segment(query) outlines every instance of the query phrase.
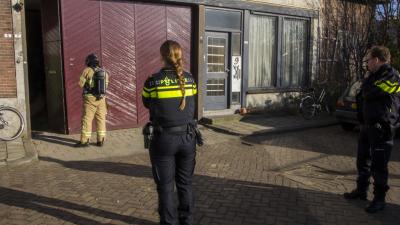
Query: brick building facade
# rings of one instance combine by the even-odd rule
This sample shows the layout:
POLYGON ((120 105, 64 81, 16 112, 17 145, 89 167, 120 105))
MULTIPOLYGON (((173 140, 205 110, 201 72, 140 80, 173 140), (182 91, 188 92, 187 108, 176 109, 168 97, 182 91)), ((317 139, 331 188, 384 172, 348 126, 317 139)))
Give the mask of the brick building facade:
POLYGON ((0 80, 0 98, 15 98, 17 95, 16 75, 15 64, 14 60, 13 29, 11 1, 0 1, 0 18, 1 16, 0 25, 0 80))
POLYGON ((26 58, 27 59, 26 53, 24 19, 24 1, 18 0, 1 0, 0 3, 0 80, 0 105, 3 105, 13 107, 20 111, 25 121, 26 126, 22 134, 22 138, 29 138, 30 134, 29 101, 25 101, 30 97, 27 95, 28 73, 26 58))
POLYGON ((1 0, 0 5, 0 98, 0 103, 18 108, 27 119, 40 126, 46 124, 53 130, 65 133, 77 133, 80 127, 81 103, 81 91, 76 84, 77 77, 83 68, 84 57, 92 51, 98 53, 103 65, 107 67, 112 75, 109 93, 109 103, 108 128, 116 129, 140 126, 147 121, 147 112, 142 106, 140 95, 144 79, 160 66, 158 48, 164 39, 168 38, 177 40, 185 45, 187 70, 193 73, 199 84, 199 93, 197 101, 198 117, 234 114, 242 108, 273 110, 280 110, 294 104, 292 100, 296 98, 303 87, 310 85, 318 72, 318 38, 321 21, 320 17, 321 9, 320 0, 293 1, 289 0, 228 1, 224 0, 206 1, 173 0, 133 1, 45 0, 1 0), (24 3, 24 8, 20 12, 12 7, 18 3, 24 3), (85 35, 81 36, 87 27, 94 30, 85 35))

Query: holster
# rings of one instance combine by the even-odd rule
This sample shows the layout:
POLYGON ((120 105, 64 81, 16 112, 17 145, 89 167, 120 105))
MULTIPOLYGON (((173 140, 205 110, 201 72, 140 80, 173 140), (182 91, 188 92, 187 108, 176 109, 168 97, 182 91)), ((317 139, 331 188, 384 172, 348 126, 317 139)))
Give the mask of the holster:
POLYGON ((150 122, 149 122, 143 127, 142 132, 144 139, 144 148, 149 150, 151 141, 153 139, 154 133, 154 125, 150 122))
POLYGON ((189 133, 195 132, 194 133, 196 141, 196 143, 198 146, 202 146, 204 144, 204 140, 203 140, 201 132, 198 127, 197 125, 197 121, 195 119, 193 122, 189 124, 190 129, 189 133))

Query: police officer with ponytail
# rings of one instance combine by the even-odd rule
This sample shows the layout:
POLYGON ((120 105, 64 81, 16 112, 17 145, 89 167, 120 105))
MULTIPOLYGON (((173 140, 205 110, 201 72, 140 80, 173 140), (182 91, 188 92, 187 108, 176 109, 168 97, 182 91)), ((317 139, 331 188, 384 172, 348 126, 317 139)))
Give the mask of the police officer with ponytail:
POLYGON ((192 187, 192 179, 195 167, 196 145, 196 133, 194 130, 195 96, 197 92, 196 84, 191 74, 183 70, 182 55, 182 50, 180 45, 174 41, 168 40, 161 45, 160 51, 164 66, 158 73, 154 74, 146 80, 143 90, 142 99, 145 107, 149 109, 151 125, 154 131, 154 136, 150 142, 150 146, 149 150, 154 180, 157 186, 159 200, 160 225, 175 225, 178 220, 180 225, 189 225, 193 224, 194 199, 192 187), (174 188, 176 184, 179 202, 178 208, 174 204, 174 188))

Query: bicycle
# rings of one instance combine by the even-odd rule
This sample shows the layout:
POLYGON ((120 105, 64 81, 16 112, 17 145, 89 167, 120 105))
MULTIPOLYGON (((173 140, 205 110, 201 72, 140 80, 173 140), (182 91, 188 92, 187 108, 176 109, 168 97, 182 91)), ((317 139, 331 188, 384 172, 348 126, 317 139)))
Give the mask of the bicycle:
POLYGON ((316 98, 315 89, 311 88, 306 91, 303 91, 304 94, 305 92, 305 96, 301 98, 300 106, 300 111, 303 117, 304 118, 308 120, 312 118, 321 112, 323 107, 328 113, 330 113, 330 109, 326 103, 326 92, 324 87, 317 99, 317 96, 316 98))
POLYGON ((22 133, 24 129, 25 123, 22 114, 16 109, 12 107, 1 105, 0 106, 0 140, 5 141, 11 141, 17 139, 22 133))

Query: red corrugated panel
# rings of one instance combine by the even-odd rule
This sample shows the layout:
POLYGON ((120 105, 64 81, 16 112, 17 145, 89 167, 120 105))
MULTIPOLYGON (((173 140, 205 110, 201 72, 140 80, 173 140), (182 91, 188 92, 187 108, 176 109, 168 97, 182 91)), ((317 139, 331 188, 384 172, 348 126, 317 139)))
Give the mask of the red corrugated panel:
MULTIPOLYGON (((162 65, 160 58, 159 48, 166 39, 167 38, 166 23, 166 7, 161 5, 157 6, 149 4, 137 4, 135 8, 136 10, 136 26, 137 34, 136 38, 137 54, 137 84, 138 90, 142 90, 145 80, 152 74, 158 72, 162 65)), ((138 123, 141 124, 148 120, 148 112, 143 105, 141 99, 141 95, 140 98, 138 108, 138 123)))
POLYGON ((68 121, 69 133, 77 133, 80 129, 82 102, 81 90, 77 84, 80 73, 84 67, 84 58, 91 52, 100 53, 103 66, 110 72, 110 84, 108 92, 109 104, 108 129, 131 127, 141 125, 148 120, 148 113, 141 102, 141 94, 144 82, 150 75, 158 71, 162 67, 159 51, 160 45, 168 38, 179 41, 184 48, 185 56, 185 68, 190 68, 191 26, 191 9, 187 7, 181 7, 120 1, 61 0, 64 60, 68 121))
POLYGON ((62 29, 63 41, 65 88, 67 107, 68 133, 75 133, 80 131, 82 104, 82 91, 78 84, 80 73, 85 67, 84 62, 87 55, 92 52, 97 54, 101 53, 100 48, 100 22, 99 18, 100 6, 100 1, 78 0, 61 0, 62 29))
POLYGON ((134 3, 119 1, 114 2, 110 1, 103 1, 101 4, 101 36, 102 60, 104 68, 110 73, 110 81, 108 91, 108 102, 109 108, 107 118, 108 127, 112 129, 133 127, 137 125, 137 103, 135 46, 134 3))
MULTIPOLYGON (((184 66, 187 71, 190 67, 191 41, 192 30, 191 32, 191 11, 190 7, 169 6, 163 5, 158 6, 150 4, 138 4, 136 7, 136 28, 137 32, 136 41, 137 48, 138 82, 137 87, 139 91, 141 91, 145 80, 152 74, 158 71, 161 67, 159 48, 164 41, 168 39, 178 41, 182 46, 184 53, 184 66)), ((139 99, 138 112, 138 123, 141 124, 145 123, 148 119, 148 113, 139 99)))
POLYGON ((186 7, 167 6, 167 38, 171 40, 177 41, 181 46, 183 50, 184 56, 184 66, 185 70, 190 70, 191 54, 191 46, 192 30, 191 21, 192 21, 190 8, 186 7))

